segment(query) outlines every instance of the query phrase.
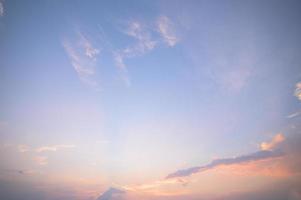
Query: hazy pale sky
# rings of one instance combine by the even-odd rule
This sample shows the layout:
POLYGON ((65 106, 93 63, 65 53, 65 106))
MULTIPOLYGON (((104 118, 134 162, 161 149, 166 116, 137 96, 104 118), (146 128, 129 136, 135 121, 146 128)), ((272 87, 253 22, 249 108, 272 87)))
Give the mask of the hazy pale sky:
POLYGON ((133 200, 202 200, 235 199, 254 200, 301 200, 301 86, 301 1, 279 0, 230 0, 226 1, 214 0, 166 0, 160 1, 132 0, 126 1, 74 0, 0 0, 0 199, 19 200, 118 200, 122 199, 133 200))

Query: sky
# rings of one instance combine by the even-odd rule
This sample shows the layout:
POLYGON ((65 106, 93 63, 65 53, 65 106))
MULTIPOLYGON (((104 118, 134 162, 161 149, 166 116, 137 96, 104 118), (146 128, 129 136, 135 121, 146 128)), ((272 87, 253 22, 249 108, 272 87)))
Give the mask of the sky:
POLYGON ((301 12, 301 2, 297 0, 248 0, 244 1, 234 0, 223 1, 213 0, 132 0, 124 1, 86 0, 0 0, 0 199, 15 200, 181 200, 301 200, 301 12))

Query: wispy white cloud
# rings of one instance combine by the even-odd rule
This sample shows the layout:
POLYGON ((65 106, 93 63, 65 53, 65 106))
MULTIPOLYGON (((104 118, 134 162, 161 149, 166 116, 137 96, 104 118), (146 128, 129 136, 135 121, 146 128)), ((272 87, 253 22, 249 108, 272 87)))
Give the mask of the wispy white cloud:
MULTIPOLYGON (((179 38, 176 36, 175 31, 174 25, 169 18, 165 16, 161 16, 155 23, 143 23, 139 20, 133 20, 129 21, 121 28, 121 32, 131 38, 135 41, 133 43, 126 46, 124 48, 114 49, 112 44, 108 40, 102 28, 103 27, 99 27, 101 40, 105 43, 109 50, 112 54, 115 64, 118 69, 121 78, 127 86, 131 86, 131 81, 129 75, 128 68, 125 61, 130 58, 141 56, 155 49, 162 42, 167 43, 171 47, 175 45, 179 42, 179 38), (157 36, 159 32, 160 37, 157 36)), ((91 51, 85 54, 90 55, 94 53, 98 53, 98 51, 91 51)), ((84 45, 87 49, 91 49, 88 45, 84 45)))
POLYGON ((170 19, 168 17, 164 16, 160 16, 157 21, 157 27, 158 31, 167 45, 172 47, 176 45, 179 41, 179 37, 176 34, 175 30, 174 25, 170 19))
POLYGON ((295 92, 294 90, 294 94, 301 102, 301 82, 298 82, 296 85, 295 92))
POLYGON ((48 163, 48 158, 45 156, 37 156, 32 159, 39 165, 47 165, 48 163))
MULTIPOLYGON (((98 26, 100 34, 98 38, 99 38, 103 45, 104 50, 112 53, 112 56, 121 78, 127 86, 131 85, 128 69, 125 60, 131 58, 141 56, 153 50, 163 42, 171 47, 177 44, 179 40, 175 33, 175 27, 171 20, 165 16, 161 16, 155 23, 143 23, 139 20, 132 20, 127 22, 123 28, 121 28, 121 33, 122 33, 133 39, 133 43, 130 44, 121 48, 115 49, 109 40, 101 26, 98 26), (157 36, 159 32, 160 37, 157 36)), ((99 85, 95 78, 96 72, 97 59, 100 53, 100 49, 94 47, 94 46, 87 36, 78 30, 76 40, 64 40, 63 43, 64 48, 71 60, 71 63, 78 75, 81 81, 86 84, 99 89, 99 85)))
POLYGON ((123 51, 117 51, 113 53, 113 57, 115 62, 115 64, 118 68, 119 73, 121 78, 128 87, 131 85, 130 79, 129 77, 127 68, 124 62, 124 59, 125 55, 121 52, 123 51))
POLYGON ((135 39, 135 43, 126 47, 126 48, 121 49, 113 51, 113 55, 115 62, 116 65, 119 69, 121 76, 122 80, 123 79, 127 86, 130 86, 130 79, 128 75, 127 67, 124 60, 130 58, 141 56, 151 51, 158 45, 158 41, 153 38, 152 34, 153 30, 148 27, 147 25, 142 23, 137 20, 135 20, 128 23, 127 22, 127 26, 122 32, 132 38, 135 39))
POLYGON ((157 42, 152 38, 151 33, 147 28, 146 25, 143 24, 137 21, 134 21, 130 22, 126 30, 125 29, 125 34, 136 39, 137 41, 137 43, 132 46, 128 47, 123 50, 123 52, 126 56, 130 57, 145 53, 151 50, 156 46, 157 42))
POLYGON ((91 43, 82 33, 78 33, 79 35, 79 39, 80 47, 81 45, 84 49, 86 57, 87 56, 92 59, 96 59, 96 58, 100 51, 99 49, 93 47, 91 43))
POLYGON ((149 30, 148 30, 147 26, 143 24, 138 21, 132 21, 128 23, 126 29, 122 31, 124 33, 130 37, 134 38, 136 41, 135 43, 123 49, 121 49, 113 51, 113 57, 115 61, 115 63, 119 70, 121 75, 122 80, 126 83, 127 86, 130 86, 130 81, 127 70, 127 66, 125 64, 125 59, 143 55, 144 54, 154 49, 157 44, 157 40, 156 42, 152 37, 151 31, 149 30))
POLYGON ((100 50, 94 47, 87 37, 82 34, 84 33, 78 32, 76 41, 70 42, 70 40, 64 40, 63 43, 64 48, 71 60, 71 63, 78 75, 81 81, 86 84, 97 89, 99 89, 99 85, 95 78, 96 73, 97 57, 100 52, 100 50))
POLYGON ((30 151, 30 147, 26 145, 18 145, 18 150, 21 154, 22 153, 30 151))
POLYGON ((4 5, 3 1, 0 0, 0 17, 4 16, 4 5))
POLYGON ((51 151, 57 151, 63 149, 70 148, 74 148, 77 146, 73 145, 54 145, 50 146, 43 146, 36 149, 36 152, 40 152, 51 151))
POLYGON ((301 115, 301 111, 296 111, 298 112, 293 112, 295 113, 290 114, 287 116, 285 117, 290 118, 294 118, 301 115))

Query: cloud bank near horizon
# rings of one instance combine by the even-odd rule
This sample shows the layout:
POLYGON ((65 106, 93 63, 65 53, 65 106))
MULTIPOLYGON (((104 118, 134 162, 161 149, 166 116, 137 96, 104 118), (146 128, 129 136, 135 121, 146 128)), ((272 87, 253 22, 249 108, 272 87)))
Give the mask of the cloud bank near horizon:
MULTIPOLYGON (((186 177, 196 173, 200 173, 220 166, 241 164, 246 163, 276 158, 285 157, 297 156, 301 151, 300 147, 299 147, 301 143, 301 139, 300 134, 291 135, 286 139, 283 134, 279 133, 279 134, 275 135, 270 142, 262 142, 260 145, 260 150, 249 154, 241 155, 235 157, 216 159, 207 164, 188 168, 179 170, 170 174, 166 176, 166 179, 186 177)), ((299 163, 299 159, 290 159, 285 163, 292 169, 299 171, 296 163, 299 163), (294 160, 294 164, 287 164, 292 162, 294 160)))

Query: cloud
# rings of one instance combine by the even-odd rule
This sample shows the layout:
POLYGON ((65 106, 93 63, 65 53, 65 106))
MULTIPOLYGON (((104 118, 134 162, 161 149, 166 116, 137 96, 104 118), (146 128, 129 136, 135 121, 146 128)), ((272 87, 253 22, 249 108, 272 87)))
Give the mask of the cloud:
POLYGON ((126 193, 125 192, 125 191, 114 188, 110 187, 112 188, 110 188, 106 191, 99 197, 98 196, 97 200, 110 200, 114 198, 115 196, 119 196, 126 193))
POLYGON ((4 5, 2 1, 0 0, 0 17, 4 16, 4 5))
POLYGON ((226 158, 213 160, 213 161, 206 165, 188 168, 187 169, 179 170, 175 172, 170 174, 166 177, 167 179, 172 178, 184 177, 192 175, 192 174, 202 172, 219 166, 226 165, 230 165, 244 163, 254 161, 262 160, 283 156, 283 152, 279 151, 262 150, 254 153, 239 156, 232 158, 226 158))
POLYGON ((284 138, 283 134, 279 133, 280 134, 275 135, 271 141, 269 142, 265 142, 261 143, 260 148, 261 146, 261 150, 273 150, 277 145, 285 140, 285 136, 284 138))
POLYGON ((22 153, 30 151, 30 148, 26 145, 18 145, 18 150, 21 154, 22 153))
POLYGON ((296 85, 295 92, 294 90, 294 94, 301 102, 301 82, 298 82, 296 85))
POLYGON ((123 33, 135 39, 136 41, 135 43, 123 49, 121 49, 113 51, 113 57, 115 61, 116 66, 118 67, 121 73, 122 78, 128 86, 130 85, 130 81, 128 75, 127 69, 125 63, 124 64, 124 59, 128 58, 132 58, 138 56, 140 56, 154 49, 157 44, 157 40, 156 42, 152 37, 151 31, 143 24, 138 21, 132 21, 127 24, 127 26, 125 30, 123 30, 123 33))
POLYGON ((42 165, 47 165, 48 163, 48 158, 44 156, 36 156, 35 158, 34 156, 34 160, 37 164, 42 165))
POLYGON ((78 32, 76 40, 71 42, 68 40, 63 41, 63 46, 68 55, 71 60, 71 63, 78 75, 81 81, 86 84, 90 86, 98 89, 99 85, 97 81, 95 79, 96 72, 97 58, 100 51, 99 49, 93 47, 92 43, 88 39, 87 37, 82 34, 84 33, 78 32))
POLYGON ((100 50, 93 47, 90 41, 81 33, 79 33, 80 39, 79 41, 81 46, 84 48, 85 54, 88 57, 94 60, 94 58, 95 60, 98 54, 99 54, 100 50))
POLYGON ((142 193, 144 192, 151 193, 156 192, 167 187, 168 186, 180 184, 184 186, 196 180, 185 178, 193 174, 202 172, 220 167, 215 173, 230 173, 237 176, 250 176, 254 175, 278 177, 288 177, 294 175, 301 175, 301 161, 300 157, 301 149, 301 135, 293 133, 285 138, 283 134, 279 133, 272 138, 270 142, 264 142, 260 144, 260 150, 252 153, 229 158, 216 159, 206 165, 193 167, 177 171, 168 175, 165 179, 153 181, 148 183, 123 186, 122 188, 128 192, 142 193))
POLYGON ((284 156, 284 152, 280 148, 276 149, 277 146, 285 140, 284 136, 280 133, 273 137, 273 139, 269 142, 265 142, 261 143, 260 148, 261 146, 261 150, 256 152, 231 158, 225 158, 213 160, 213 161, 206 165, 193 167, 181 170, 179 170, 175 172, 170 174, 166 177, 167 179, 172 178, 184 177, 189 176, 193 174, 201 172, 215 168, 219 166, 230 165, 245 163, 256 161, 267 160, 265 159, 280 157, 284 156))
POLYGON ((75 145, 54 145, 52 146, 43 146, 36 149, 36 152, 40 152, 51 151, 57 151, 61 149, 71 148, 75 148, 75 145))
POLYGON ((270 160, 272 162, 276 161, 272 158, 279 158, 277 164, 271 173, 275 172, 276 174, 278 168, 280 174, 301 174, 301 161, 300 157, 301 151, 301 133, 293 133, 285 138, 281 133, 274 136, 270 142, 265 142, 260 145, 261 150, 256 152, 231 158, 227 158, 219 159, 214 160, 208 164, 202 166, 198 166, 176 171, 176 172, 169 174, 165 179, 173 178, 186 177, 196 173, 203 172, 207 170, 213 169, 220 166, 233 165, 249 163, 253 162, 258 164, 258 166, 264 168, 264 164, 269 164, 267 163, 259 164, 261 163, 256 161, 266 161, 270 160))
POLYGON ((176 36, 175 31, 173 24, 169 18, 165 16, 160 16, 157 21, 157 27, 158 31, 164 40, 165 44, 166 42, 168 46, 172 47, 176 45, 179 41, 179 38, 176 36))
POLYGON ((295 112, 287 116, 286 117, 290 119, 292 118, 299 117, 297 116, 301 115, 301 111, 296 111, 298 112, 295 112))
POLYGON ((121 52, 117 51, 113 53, 114 60, 116 65, 118 68, 120 75, 121 79, 123 80, 126 85, 126 86, 130 86, 131 84, 130 79, 129 77, 127 68, 124 62, 124 56, 121 52))
POLYGON ((146 52, 151 50, 155 47, 157 43, 156 41, 152 39, 151 34, 151 33, 148 29, 147 31, 147 27, 141 23, 137 21, 133 21, 131 22, 130 22, 127 29, 125 30, 125 34, 126 34, 131 37, 132 37, 137 40, 137 43, 130 47, 126 48, 125 48, 123 52, 128 56, 130 57, 133 56, 137 56, 135 55, 146 53, 146 52))
MULTIPOLYGON (((170 19, 165 16, 158 17, 155 27, 147 23, 143 23, 138 20, 132 20, 126 23, 126 27, 122 29, 122 33, 134 39, 133 43, 123 48, 116 49, 112 49, 113 56, 114 61, 116 66, 118 67, 121 78, 126 84, 128 86, 132 85, 129 76, 127 67, 125 61, 127 59, 136 57, 141 56, 155 49, 161 42, 162 38, 167 45, 171 47, 177 44, 179 40, 175 33, 173 24, 170 19), (159 33, 160 35, 160 39, 157 37, 153 37, 159 33)), ((112 48, 112 45, 107 45, 109 46, 112 48)))

